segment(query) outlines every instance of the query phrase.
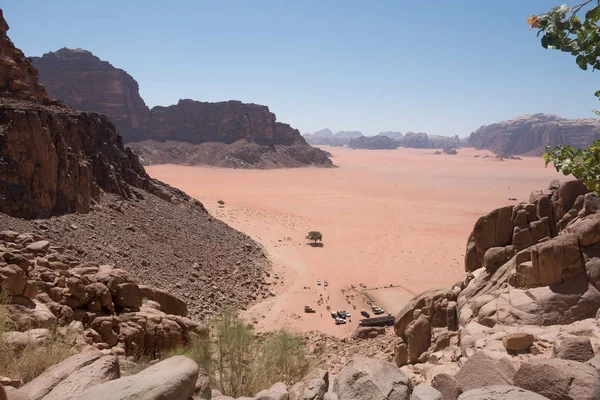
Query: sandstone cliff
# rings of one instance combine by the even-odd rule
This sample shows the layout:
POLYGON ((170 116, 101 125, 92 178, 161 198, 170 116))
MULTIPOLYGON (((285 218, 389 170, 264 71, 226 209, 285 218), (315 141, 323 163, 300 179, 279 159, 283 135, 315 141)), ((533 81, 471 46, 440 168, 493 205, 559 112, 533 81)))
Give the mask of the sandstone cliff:
POLYGON ((146 162, 157 160, 168 160, 172 163, 209 163, 213 165, 250 168, 296 167, 306 165, 333 166, 325 153, 308 145, 300 133, 287 124, 276 121, 276 116, 265 106, 234 101, 211 103, 182 99, 177 104, 165 107, 157 106, 149 110, 140 95, 137 82, 123 70, 116 68, 85 50, 65 48, 31 59, 40 72, 40 80, 46 87, 50 95, 65 102, 72 107, 105 114, 114 124, 127 143, 148 141, 135 146, 143 155, 146 162), (217 153, 235 159, 244 140, 248 147, 240 153, 256 154, 256 145, 262 146, 260 156, 241 157, 239 162, 231 162, 215 157, 192 156, 188 154, 191 148, 188 144, 218 143, 229 144, 239 142, 236 149, 217 153), (172 141, 168 147, 159 144, 166 141, 172 141), (280 146, 294 146, 288 150, 280 146), (176 147, 181 147, 176 151, 170 151, 176 147))
POLYGON ((150 111, 140 96, 138 83, 126 72, 112 66, 109 62, 103 61, 88 51, 80 49, 70 49, 64 48, 54 52, 47 53, 40 57, 31 57, 31 62, 39 71, 39 80, 44 86, 51 97, 61 100, 75 109, 95 112, 106 115, 126 141, 139 137, 143 138, 148 126, 150 111))
POLYGON ((529 115, 481 127, 469 136, 469 145, 478 149, 487 149, 498 154, 509 155, 527 154, 538 155, 542 154, 546 146, 554 147, 559 144, 570 145, 576 148, 584 148, 588 146, 600 137, 600 119, 576 119, 572 120, 559 117, 555 115, 537 114, 529 115))
POLYGON ((31 65, 20 49, 17 49, 5 33, 10 29, 3 17, 2 11, 0 9, 0 96, 18 99, 43 102, 48 100, 46 92, 43 86, 39 84, 37 79, 38 73, 36 69, 31 65))

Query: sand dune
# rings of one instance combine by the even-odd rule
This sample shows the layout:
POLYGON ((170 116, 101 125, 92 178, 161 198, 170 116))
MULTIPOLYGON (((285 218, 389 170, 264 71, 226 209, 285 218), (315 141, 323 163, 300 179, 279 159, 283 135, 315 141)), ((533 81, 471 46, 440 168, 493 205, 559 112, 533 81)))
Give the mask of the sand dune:
POLYGON ((257 322, 257 328, 267 330, 287 327, 303 331, 317 329, 329 334, 344 335, 356 328, 361 307, 366 309, 360 284, 390 312, 395 313, 416 293, 432 288, 449 286, 463 275, 462 265, 467 237, 478 217, 496 207, 511 203, 508 198, 526 202, 532 190, 546 187, 552 178, 562 178, 551 168, 545 168, 542 158, 500 161, 481 157, 489 153, 464 148, 455 156, 433 154, 433 150, 406 149, 375 151, 325 148, 332 153, 337 169, 304 168, 262 171, 164 165, 147 167, 148 174, 183 190, 202 201, 213 215, 254 238, 265 246, 273 262, 277 296, 252 308, 246 314, 257 322), (334 310, 347 310, 353 313, 352 324, 335 326, 326 306, 334 310), (304 237, 309 230, 320 230, 324 235, 323 247, 310 247, 304 237), (303 314, 304 304, 317 308, 316 314, 303 314), (329 287, 316 286, 317 279, 329 281, 329 287), (226 201, 223 208, 218 207, 217 200, 226 201), (394 285, 388 290, 381 287, 394 285))

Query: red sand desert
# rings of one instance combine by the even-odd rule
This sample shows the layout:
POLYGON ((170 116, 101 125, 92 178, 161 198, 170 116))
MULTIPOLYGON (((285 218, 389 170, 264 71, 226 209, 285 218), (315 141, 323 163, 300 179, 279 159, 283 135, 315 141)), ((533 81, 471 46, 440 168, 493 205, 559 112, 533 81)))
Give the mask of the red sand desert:
POLYGON ((550 167, 546 168, 540 157, 501 161, 483 157, 492 153, 461 148, 458 155, 434 155, 434 150, 401 149, 379 151, 328 147, 337 169, 308 168, 271 170, 242 170, 164 165, 146 167, 150 175, 181 189, 204 203, 210 213, 264 245, 273 263, 272 279, 276 296, 252 307, 245 315, 255 321, 258 330, 272 330, 284 327, 301 331, 317 330, 342 337, 358 326, 361 308, 370 311, 361 292, 365 290, 384 309, 394 315, 416 294, 425 290, 452 285, 462 277, 464 250, 468 236, 477 218, 497 207, 516 202, 507 200, 527 201, 532 190, 545 188, 553 178, 565 179, 550 167), (336 326, 328 311, 346 310, 352 313, 351 324, 336 326), (324 247, 310 247, 304 238, 309 230, 322 231, 324 247), (315 314, 304 314, 305 304, 317 309, 315 314), (217 200, 223 200, 226 205, 220 209, 217 200))

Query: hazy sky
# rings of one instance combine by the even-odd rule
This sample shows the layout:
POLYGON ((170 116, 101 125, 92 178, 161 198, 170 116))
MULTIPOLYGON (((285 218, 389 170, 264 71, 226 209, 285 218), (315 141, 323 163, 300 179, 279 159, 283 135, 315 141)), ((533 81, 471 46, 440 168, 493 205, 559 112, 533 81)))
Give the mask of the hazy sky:
POLYGON ((580 71, 571 55, 541 48, 534 31, 528 31, 525 18, 543 12, 564 1, 532 0, 344 0, 281 0, 145 1, 17 0, 2 5, 12 41, 29 56, 35 56, 64 47, 83 48, 127 71, 138 81, 142 97, 149 106, 174 104, 181 98, 209 101, 238 100, 268 105, 278 118, 303 132, 311 132, 327 127, 333 130, 359 130, 368 135, 383 131, 422 131, 427 133, 466 136, 481 125, 532 113, 554 113, 566 117, 594 117, 589 110, 600 106, 593 94, 600 86, 596 73, 580 71))

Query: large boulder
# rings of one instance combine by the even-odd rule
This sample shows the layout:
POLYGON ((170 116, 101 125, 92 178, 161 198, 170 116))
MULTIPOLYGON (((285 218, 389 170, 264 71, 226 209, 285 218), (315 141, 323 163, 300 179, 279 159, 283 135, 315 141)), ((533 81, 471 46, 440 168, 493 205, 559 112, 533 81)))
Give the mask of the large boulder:
POLYGON ((515 373, 515 369, 511 362, 507 358, 497 359, 490 358, 484 351, 480 351, 468 359, 466 361, 460 370, 455 376, 456 380, 462 391, 466 391, 487 386, 498 385, 512 385, 515 373))
POLYGON ((139 286, 142 298, 149 300, 155 301, 160 304, 161 311, 167 314, 177 315, 185 317, 187 316, 187 304, 182 300, 172 294, 162 290, 143 285, 139 286))
POLYGON ((426 384, 420 384, 415 387, 411 395, 410 400, 444 400, 442 393, 435 389, 431 386, 426 384))
POLYGON ((503 344, 507 351, 518 352, 522 352, 528 350, 532 346, 534 341, 534 337, 532 334, 524 332, 515 332, 507 334, 503 338, 503 344))
POLYGON ((444 400, 456 400, 462 392, 462 390, 458 384, 455 377, 446 373, 441 373, 434 376, 430 385, 437 390, 442 394, 444 400))
POLYGON ((120 378, 89 388, 73 398, 80 400, 114 400, 137 399, 173 400, 188 400, 194 391, 199 372, 198 365, 192 360, 184 356, 174 356, 148 368, 135 375, 120 378))
POLYGON ((75 355, 50 368, 40 375, 20 388, 20 391, 28 395, 31 400, 39 400, 44 398, 64 381, 84 368, 89 366, 100 360, 104 357, 102 353, 97 350, 92 352, 86 352, 75 355))
POLYGON ((495 385, 471 390, 464 393, 457 398, 460 400, 511 400, 515 399, 524 400, 547 400, 548 398, 527 390, 518 387, 505 385, 495 385))
POLYGON ((337 376, 334 383, 333 390, 338 396, 340 400, 408 400, 413 389, 411 380, 400 370, 395 367, 391 364, 381 360, 366 358, 358 358, 349 362, 345 365, 337 376))
POLYGON ((254 396, 255 400, 289 400, 289 396, 285 383, 279 382, 274 384, 268 389, 262 391, 258 393, 254 396))
POLYGON ((569 360, 555 359, 543 359, 537 358, 521 364, 514 377, 514 385, 534 392, 553 400, 590 400, 600 398, 600 375, 596 369, 590 365, 569 360))
POLYGON ((553 357, 580 362, 586 362, 592 359, 595 355, 589 337, 570 337, 564 339, 559 342, 555 343, 553 350, 553 357))
POLYGON ((99 359, 93 363, 75 371, 51 390, 47 395, 42 398, 45 400, 65 400, 73 397, 87 389, 111 380, 120 378, 120 370, 118 360, 116 356, 106 356, 99 359))

